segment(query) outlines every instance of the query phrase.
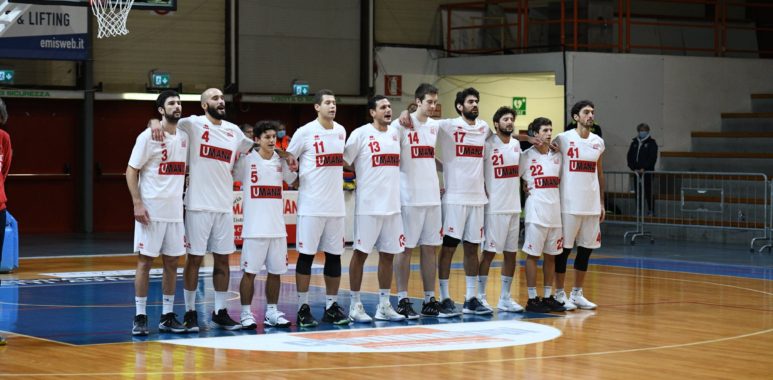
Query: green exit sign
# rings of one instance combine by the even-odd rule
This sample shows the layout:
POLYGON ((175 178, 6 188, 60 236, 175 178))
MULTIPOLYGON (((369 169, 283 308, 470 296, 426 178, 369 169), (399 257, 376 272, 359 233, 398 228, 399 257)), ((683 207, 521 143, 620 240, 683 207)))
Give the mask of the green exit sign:
POLYGON ((526 97, 513 97, 512 103, 512 107, 516 112, 517 115, 525 115, 526 113, 526 109, 527 101, 526 97))
POLYGON ((14 82, 15 72, 14 70, 10 70, 4 69, 6 70, 0 70, 0 84, 13 84, 14 82))
POLYGON ((157 72, 151 73, 151 86, 155 88, 168 88, 170 85, 170 77, 169 73, 157 72))

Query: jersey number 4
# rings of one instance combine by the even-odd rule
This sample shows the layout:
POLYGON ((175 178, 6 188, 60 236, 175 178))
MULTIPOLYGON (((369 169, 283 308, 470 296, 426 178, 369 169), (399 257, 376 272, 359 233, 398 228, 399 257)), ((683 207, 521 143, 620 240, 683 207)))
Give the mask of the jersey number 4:
POLYGON ((202 141, 209 142, 209 131, 206 131, 202 134, 201 139, 204 140, 202 141))

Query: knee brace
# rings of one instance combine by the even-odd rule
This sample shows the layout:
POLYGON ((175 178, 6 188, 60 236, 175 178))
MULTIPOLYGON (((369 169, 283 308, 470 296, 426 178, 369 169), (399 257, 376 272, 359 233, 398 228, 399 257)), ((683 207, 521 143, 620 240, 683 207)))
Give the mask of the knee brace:
POLYGON ((336 255, 325 252, 325 261, 324 268, 323 272, 325 276, 334 277, 341 277, 341 259, 340 255, 336 255))
POLYGON ((592 250, 592 249, 577 246, 577 254, 574 263, 574 270, 587 271, 589 260, 592 250))
POLYGON ((441 244, 445 247, 451 247, 456 248, 461 241, 460 239, 457 239, 447 235, 444 235, 443 240, 443 244, 441 244))
POLYGON ((296 273, 304 275, 311 275, 311 269, 314 258, 314 255, 301 254, 299 254, 296 266, 296 273))
POLYGON ((561 254, 557 255, 555 261, 555 273, 566 273, 566 269, 568 258, 572 249, 564 248, 561 254))

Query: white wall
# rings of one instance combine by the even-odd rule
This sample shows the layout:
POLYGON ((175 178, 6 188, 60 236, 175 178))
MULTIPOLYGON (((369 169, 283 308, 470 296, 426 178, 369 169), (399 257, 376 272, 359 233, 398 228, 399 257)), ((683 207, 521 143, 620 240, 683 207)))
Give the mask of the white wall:
POLYGON ((661 151, 690 151, 690 131, 719 131, 721 126, 721 112, 751 112, 750 93, 773 92, 773 61, 757 59, 661 56, 625 54, 581 53, 567 53, 567 107, 582 99, 591 99, 596 105, 598 123, 602 126, 607 149, 605 156, 605 170, 627 170, 624 158, 638 123, 647 122, 652 128, 652 135, 657 141, 661 151))
POLYGON ((424 82, 434 84, 438 81, 437 60, 441 53, 437 51, 425 49, 389 47, 375 47, 375 56, 377 71, 374 85, 376 94, 385 94, 385 88, 384 75, 402 75, 402 97, 390 97, 393 110, 400 111, 405 109, 414 99, 414 92, 418 85, 424 82))

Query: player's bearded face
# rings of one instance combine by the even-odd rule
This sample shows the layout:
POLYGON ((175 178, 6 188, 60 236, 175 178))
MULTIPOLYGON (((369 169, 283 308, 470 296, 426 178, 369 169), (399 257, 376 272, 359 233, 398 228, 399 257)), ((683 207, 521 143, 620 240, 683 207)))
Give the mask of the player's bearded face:
POLYGON ((226 115, 225 105, 223 104, 215 104, 207 103, 207 107, 206 110, 207 114, 214 118, 218 120, 222 120, 225 119, 226 115))
POLYGON ((181 118, 181 104, 179 98, 169 98, 165 103, 163 109, 163 115, 166 120, 170 122, 175 123, 181 118))
POLYGON ((582 125, 582 126, 590 128, 594 123, 594 118, 595 110, 591 106, 586 106, 580 110, 578 117, 578 124, 582 125))
POLYGON ((514 119, 513 115, 508 114, 503 116, 497 124, 497 128, 501 133, 508 134, 512 134, 514 129, 514 119))
POLYGON ((473 96, 468 96, 465 101, 462 107, 462 113, 465 118, 469 120, 474 120, 478 117, 479 113, 478 108, 478 99, 473 96))

